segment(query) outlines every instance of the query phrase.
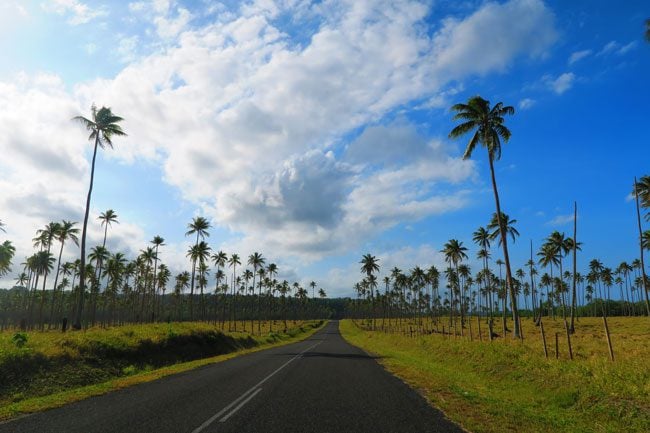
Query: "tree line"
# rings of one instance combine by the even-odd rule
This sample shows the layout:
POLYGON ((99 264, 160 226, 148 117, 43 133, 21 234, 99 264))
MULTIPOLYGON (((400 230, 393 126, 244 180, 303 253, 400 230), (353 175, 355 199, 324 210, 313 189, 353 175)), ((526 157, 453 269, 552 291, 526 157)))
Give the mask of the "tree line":
MULTIPOLYGON (((249 320, 252 333, 256 320, 258 334, 263 320, 281 319, 286 330, 287 321, 326 317, 329 313, 322 303, 315 303, 317 283, 309 283, 311 294, 297 282, 279 281, 277 264, 268 263, 260 252, 251 253, 246 263, 250 268, 240 269, 243 258, 235 253, 229 255, 222 251, 214 252, 205 240, 209 235, 210 223, 205 217, 196 217, 188 224, 186 236, 192 236, 195 242, 187 252, 191 271, 184 271, 172 277, 171 270, 158 258, 165 241, 161 236, 155 236, 136 258, 129 260, 123 252, 109 252, 106 246, 109 226, 119 221, 116 212, 110 208, 99 216, 104 233, 102 245, 93 246, 86 255, 87 231, 98 149, 112 148, 114 137, 126 136, 119 123, 124 120, 106 107, 98 109, 93 104, 90 118, 79 116, 74 117, 89 133, 88 139, 93 143, 90 180, 81 231, 73 221, 51 222, 37 232, 33 242, 38 250, 24 261, 13 290, 0 292, 2 305, 2 326, 43 329, 61 324, 65 330, 69 318, 73 318, 73 327, 80 330, 83 326, 106 325, 163 320, 209 320, 236 331, 239 321, 249 320), (81 248, 79 260, 62 263, 63 248, 71 243, 81 248), (170 283, 174 283, 170 296, 166 296, 170 283), (48 289, 48 280, 53 272, 54 280, 48 289)), ((9 240, 0 245, 0 278, 10 272, 15 248, 9 240)), ((318 288, 318 297, 327 297, 324 289, 318 288)), ((0 230, 4 231, 4 224, 0 220, 0 230)))
MULTIPOLYGON (((353 316, 370 318, 374 330, 376 318, 382 317, 382 327, 386 319, 414 318, 421 324, 423 317, 431 316, 435 323, 443 315, 448 316, 449 328, 459 329, 462 336, 467 314, 485 315, 492 329, 492 316, 501 311, 504 336, 507 331, 506 318, 508 306, 512 315, 513 337, 520 338, 519 296, 523 295, 526 311, 530 300, 530 312, 538 323, 543 315, 555 316, 558 308, 564 320, 570 315, 569 332, 575 332, 575 319, 579 305, 598 304, 592 311, 605 317, 610 313, 611 294, 616 286, 620 294, 620 307, 615 311, 628 315, 645 314, 650 316, 650 303, 648 297, 648 278, 645 271, 644 250, 650 250, 650 230, 642 231, 641 210, 645 210, 645 221, 650 220, 650 175, 634 180, 632 191, 636 206, 636 220, 639 236, 639 257, 628 263, 623 261, 615 268, 606 267, 598 258, 589 262, 589 271, 583 274, 578 272, 576 258, 582 244, 577 239, 578 211, 575 203, 573 219, 574 227, 572 238, 558 231, 551 232, 535 255, 531 241, 530 258, 525 265, 513 272, 508 247, 508 238, 513 242, 520 235, 515 226, 517 221, 502 211, 494 167, 502 153, 502 142, 508 142, 512 134, 505 124, 505 116, 514 114, 514 108, 499 102, 494 105, 477 95, 466 102, 453 105, 454 119, 460 121, 449 133, 449 138, 456 138, 469 134, 470 138, 462 158, 469 159, 478 145, 486 148, 496 211, 487 225, 476 230, 472 238, 478 249, 475 257, 483 266, 473 275, 470 267, 463 262, 468 259, 467 248, 457 239, 450 239, 441 250, 448 265, 443 271, 446 284, 441 288, 442 275, 434 265, 425 270, 416 265, 409 273, 394 267, 383 279, 383 294, 379 289, 379 260, 371 254, 364 255, 360 263, 364 278, 354 286, 358 300, 351 305, 353 316), (502 253, 495 263, 498 267, 498 274, 489 266, 493 253, 491 248, 496 240, 502 253), (571 271, 567 270, 566 258, 571 258, 571 271), (546 270, 540 277, 538 266, 546 270)), ((582 313, 590 311, 583 308, 582 313)))

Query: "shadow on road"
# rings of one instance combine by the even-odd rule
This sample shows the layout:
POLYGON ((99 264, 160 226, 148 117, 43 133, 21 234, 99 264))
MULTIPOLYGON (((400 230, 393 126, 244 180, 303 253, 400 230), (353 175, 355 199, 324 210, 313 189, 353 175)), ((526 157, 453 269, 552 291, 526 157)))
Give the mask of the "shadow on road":
POLYGON ((303 358, 311 358, 318 357, 329 358, 352 359, 381 359, 382 357, 375 356, 371 356, 366 354, 348 354, 338 353, 316 352, 311 351, 303 354, 303 358))

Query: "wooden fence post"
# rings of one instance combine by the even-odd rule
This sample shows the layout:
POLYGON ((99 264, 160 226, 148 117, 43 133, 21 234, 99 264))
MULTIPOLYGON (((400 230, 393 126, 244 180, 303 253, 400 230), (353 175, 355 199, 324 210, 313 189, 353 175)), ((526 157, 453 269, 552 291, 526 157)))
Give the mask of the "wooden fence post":
POLYGON ((541 334, 543 342, 543 346, 544 350, 545 358, 548 359, 548 354, 547 347, 544 330, 543 324, 541 320, 540 319, 540 324, 541 334))
POLYGON ((614 354, 612 345, 609 331, 607 321, 605 316, 603 316, 603 321, 606 334, 607 341, 609 350, 610 358, 611 361, 614 361, 614 354))
POLYGON ((569 353, 570 359, 573 360, 572 346, 571 343, 569 328, 567 322, 565 318, 564 322, 567 340, 569 353))

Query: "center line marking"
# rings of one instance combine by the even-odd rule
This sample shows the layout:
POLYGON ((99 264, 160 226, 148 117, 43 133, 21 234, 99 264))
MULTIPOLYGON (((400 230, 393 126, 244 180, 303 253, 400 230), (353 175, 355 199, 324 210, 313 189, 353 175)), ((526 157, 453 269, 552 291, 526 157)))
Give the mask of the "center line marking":
POLYGON ((237 406, 229 413, 221 419, 220 418, 220 422, 224 422, 226 421, 233 415, 257 394, 263 389, 259 388, 254 392, 247 398, 237 406))
POLYGON ((242 403, 237 406, 233 411, 220 420, 220 422, 224 422, 238 410, 242 407, 258 393, 262 390, 259 387, 297 358, 301 357, 304 353, 318 346, 323 340, 322 340, 317 343, 309 347, 297 354, 282 365, 244 393, 220 411, 211 417, 193 431, 191 433, 198 433, 207 427, 217 419, 222 416, 241 401, 245 399, 242 403), (249 396, 252 392, 253 394, 249 396))

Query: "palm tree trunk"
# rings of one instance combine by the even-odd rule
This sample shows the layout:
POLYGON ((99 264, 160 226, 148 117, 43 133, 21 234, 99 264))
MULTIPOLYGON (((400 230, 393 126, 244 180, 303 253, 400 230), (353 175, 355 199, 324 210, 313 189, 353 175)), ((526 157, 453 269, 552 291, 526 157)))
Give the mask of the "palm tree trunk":
POLYGON ((577 281, 577 202, 574 202, 574 224, 573 247, 573 268, 572 291, 571 316, 570 323, 570 333, 575 333, 574 321, 576 310, 576 305, 577 293, 576 289, 577 281))
POLYGON ((490 153, 488 156, 491 174, 491 178, 495 199, 496 208, 504 256, 506 267, 506 290, 509 291, 513 318, 514 337, 519 339, 520 335, 518 316, 517 302, 512 283, 512 278, 510 262, 507 245, 507 241, 505 229, 501 216, 501 211, 499 198, 493 163, 493 157, 490 153))
POLYGON ((639 234, 640 258, 641 269, 642 277, 642 288, 645 295, 646 314, 650 317, 650 302, 648 296, 648 292, 645 269, 644 260, 644 256, 642 231, 640 215, 639 200, 637 188, 637 180, 635 176, 635 198, 637 215, 637 219, 639 234))
POLYGON ((58 255, 57 270, 55 276, 53 292, 53 296, 50 314, 48 329, 50 328, 53 320, 55 306, 56 294, 58 279, 59 274, 60 270, 60 264, 64 245, 64 241, 62 241, 59 256, 58 255))
POLYGON ((91 163, 91 175, 89 188, 87 198, 82 233, 80 257, 80 277, 78 302, 75 320, 73 326, 74 329, 81 329, 81 323, 84 300, 85 278, 85 258, 86 236, 89 213, 94 177, 95 164, 97 151, 99 140, 99 133, 97 133, 95 140, 92 162, 91 163))

